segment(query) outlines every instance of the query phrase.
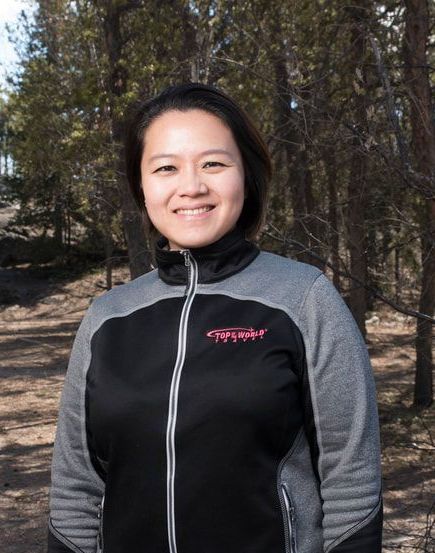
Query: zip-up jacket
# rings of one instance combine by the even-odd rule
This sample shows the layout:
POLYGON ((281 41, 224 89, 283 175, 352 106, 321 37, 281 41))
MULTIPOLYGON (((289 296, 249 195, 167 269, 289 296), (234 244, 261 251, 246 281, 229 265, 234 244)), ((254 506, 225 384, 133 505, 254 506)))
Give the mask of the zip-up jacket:
POLYGON ((203 247, 180 250, 166 250, 167 239, 161 235, 155 247, 156 267, 149 272, 94 299, 82 319, 74 341, 62 393, 53 454, 48 527, 48 553, 354 553, 381 553, 382 502, 379 429, 375 383, 366 345, 349 308, 329 279, 316 267, 259 249, 237 226, 215 242, 203 247))

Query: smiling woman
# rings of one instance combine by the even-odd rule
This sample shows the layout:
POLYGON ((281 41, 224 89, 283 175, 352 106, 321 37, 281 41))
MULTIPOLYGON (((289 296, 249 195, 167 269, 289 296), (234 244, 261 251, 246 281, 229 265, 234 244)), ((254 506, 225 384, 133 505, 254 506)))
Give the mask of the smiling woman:
POLYGON ((222 91, 210 86, 193 83, 176 87, 169 87, 156 97, 137 104, 130 119, 126 143, 126 170, 132 193, 144 217, 147 230, 154 241, 162 234, 168 238, 170 250, 203 245, 216 240, 237 224, 244 230, 248 238, 255 238, 263 225, 267 209, 268 187, 272 174, 272 166, 267 147, 248 114, 222 91), (207 207, 203 214, 183 211, 207 207))
POLYGON ((264 222, 271 165, 266 145, 245 112, 225 93, 209 85, 191 83, 168 88, 156 97, 140 104, 129 123, 126 144, 127 173, 130 189, 156 239, 153 245, 157 268, 94 299, 76 334, 63 390, 53 456, 49 527, 49 553, 140 553, 381 553, 382 508, 379 429, 374 380, 366 346, 346 303, 322 271, 313 266, 261 250, 253 240, 264 222))

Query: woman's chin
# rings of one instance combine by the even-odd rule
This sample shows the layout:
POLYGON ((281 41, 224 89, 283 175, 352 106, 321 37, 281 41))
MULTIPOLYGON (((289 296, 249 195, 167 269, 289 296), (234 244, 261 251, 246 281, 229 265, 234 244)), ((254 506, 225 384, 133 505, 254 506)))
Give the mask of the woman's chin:
POLYGON ((212 243, 219 239, 225 232, 207 231, 203 229, 198 233, 192 232, 180 233, 172 239, 169 239, 169 246, 171 250, 178 250, 183 249, 198 248, 203 247, 212 243))

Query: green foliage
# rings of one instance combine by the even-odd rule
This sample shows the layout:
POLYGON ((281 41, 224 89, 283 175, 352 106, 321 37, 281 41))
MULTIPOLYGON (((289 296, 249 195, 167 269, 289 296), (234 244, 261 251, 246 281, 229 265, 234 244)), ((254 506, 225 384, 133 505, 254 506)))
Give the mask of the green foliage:
MULTIPOLYGON (((29 28, 21 70, 5 106, 0 106, 8 131, 7 153, 14 161, 14 174, 6 183, 9 197, 21 205, 16 222, 57 236, 62 244, 77 244, 109 236, 115 246, 123 246, 120 187, 126 185, 118 174, 120 145, 113 136, 114 121, 122 121, 128 106, 139 97, 150 97, 167 85, 193 79, 215 84, 232 94, 259 125, 272 153, 275 170, 268 217, 269 226, 304 243, 307 249, 325 259, 330 259, 334 235, 339 237, 337 254, 346 268, 348 252, 347 236, 350 168, 357 157, 365 163, 364 197, 360 207, 364 212, 370 280, 381 287, 386 285, 384 276, 392 267, 394 250, 399 247, 403 263, 415 272, 418 206, 420 201, 417 192, 406 185, 402 142, 409 151, 410 129, 408 107, 402 86, 401 45, 403 30, 403 8, 396 2, 366 2, 364 10, 338 1, 306 0, 296 3, 275 0, 141 2, 122 0, 39 0, 35 24, 29 28), (118 12, 120 25, 111 27, 111 38, 120 42, 119 58, 114 63, 105 32, 118 12), (372 45, 377 44, 382 60, 383 74, 372 45), (362 52, 355 51, 353 40, 360 35, 362 52), (392 105, 399 125, 392 125, 392 105), (123 82, 113 83, 114 73, 123 82), (385 77, 389 78, 390 90, 386 90, 385 77)), ((276 242, 263 233, 263 246, 277 249, 276 242)))

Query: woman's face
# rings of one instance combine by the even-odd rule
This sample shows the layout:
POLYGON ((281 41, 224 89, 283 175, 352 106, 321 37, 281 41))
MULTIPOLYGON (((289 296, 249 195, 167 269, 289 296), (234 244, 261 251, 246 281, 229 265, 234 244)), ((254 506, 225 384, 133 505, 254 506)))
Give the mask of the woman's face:
POLYGON ((144 138, 144 148, 141 163, 141 176, 147 211, 151 221, 161 234, 168 238, 170 249, 184 249, 204 246, 217 240, 234 227, 242 210, 245 196, 244 173, 241 154, 230 129, 225 125, 219 117, 200 109, 192 109, 186 112, 175 110, 168 111, 157 117, 147 129, 144 138))

